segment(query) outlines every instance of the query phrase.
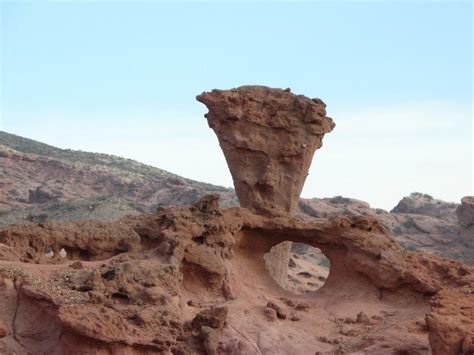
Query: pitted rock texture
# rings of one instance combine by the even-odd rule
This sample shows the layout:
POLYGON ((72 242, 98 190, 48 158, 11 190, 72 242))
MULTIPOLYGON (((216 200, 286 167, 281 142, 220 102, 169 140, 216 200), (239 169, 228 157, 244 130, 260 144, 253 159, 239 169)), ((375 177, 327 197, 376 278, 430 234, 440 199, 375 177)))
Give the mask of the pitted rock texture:
POLYGON ((140 247, 140 237, 129 225, 112 222, 86 221, 78 221, 73 223, 46 222, 35 225, 14 225, 6 229, 0 229, 0 246, 9 246, 15 251, 9 255, 17 261, 38 262, 43 262, 49 259, 62 259, 60 249, 64 249, 67 258, 88 261, 106 259, 123 252, 134 251, 140 247))
POLYGON ((326 116, 325 104, 319 99, 311 99, 301 95, 295 95, 288 90, 274 89, 262 86, 243 86, 232 90, 215 90, 197 95, 197 100, 205 104, 210 111, 205 116, 210 127, 215 131, 232 175, 236 192, 242 207, 246 207, 255 213, 265 215, 278 215, 295 212, 298 205, 299 197, 316 149, 321 148, 323 136, 334 128, 333 120, 326 116))
MULTIPOLYGON (((31 225, 27 228, 9 227, 0 230, 4 247, 16 250, 22 261, 0 260, 0 323, 4 329, 0 344, 0 353, 97 354, 210 354, 278 354, 351 353, 376 354, 398 353, 439 355, 469 353, 474 335, 474 269, 460 263, 402 250, 373 216, 344 216, 306 221, 288 215, 276 218, 255 215, 242 208, 218 209, 216 196, 211 196, 190 207, 165 207, 155 213, 125 218, 109 224, 96 225, 98 235, 110 235, 112 239, 117 230, 122 229, 134 237, 125 239, 132 247, 125 249, 101 248, 102 255, 88 261, 82 260, 82 268, 73 268, 74 261, 95 242, 91 232, 79 234, 74 245, 78 250, 64 258, 43 258, 43 245, 66 249, 72 243, 62 237, 65 230, 84 228, 80 222, 50 224, 47 229, 41 225, 31 225), (263 254, 282 241, 304 243, 319 248, 331 260, 331 269, 326 284, 315 293, 296 295, 281 289, 265 270, 263 254), (267 305, 277 305, 276 318, 269 319, 267 305)), ((121 245, 125 236, 117 234, 113 245, 121 245)))

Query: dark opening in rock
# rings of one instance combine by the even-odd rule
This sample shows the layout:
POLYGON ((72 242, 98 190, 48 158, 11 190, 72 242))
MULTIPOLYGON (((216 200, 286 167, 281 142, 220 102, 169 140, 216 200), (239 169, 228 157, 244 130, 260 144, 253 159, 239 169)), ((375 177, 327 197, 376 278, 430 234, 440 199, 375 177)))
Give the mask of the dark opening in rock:
POLYGON ((330 264, 329 260, 319 249, 303 243, 297 243, 283 242, 273 247, 269 253, 265 254, 265 260, 267 269, 278 284, 289 291, 300 294, 308 292, 313 292, 321 288, 325 283, 329 274, 330 264), (284 256, 288 254, 289 249, 289 260, 284 256))

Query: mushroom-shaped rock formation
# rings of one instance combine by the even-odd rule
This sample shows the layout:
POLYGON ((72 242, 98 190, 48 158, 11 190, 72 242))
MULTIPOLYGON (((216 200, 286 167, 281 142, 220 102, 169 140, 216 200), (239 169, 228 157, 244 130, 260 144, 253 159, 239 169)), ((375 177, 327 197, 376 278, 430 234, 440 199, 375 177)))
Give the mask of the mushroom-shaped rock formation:
POLYGON ((297 161, 308 167, 314 150, 320 145, 322 135, 333 127, 332 121, 325 117, 323 104, 284 91, 258 87, 244 87, 226 92, 218 91, 200 96, 210 107, 209 123, 217 132, 235 179, 244 208, 219 209, 218 196, 207 196, 191 207, 162 207, 154 213, 126 217, 114 222, 63 222, 15 225, 0 229, 0 353, 95 354, 303 354, 326 353, 456 355, 474 353, 474 268, 460 263, 401 249, 374 216, 340 216, 302 221, 291 213, 306 173, 300 175, 297 161), (318 248, 330 259, 331 266, 326 283, 316 292, 299 295, 281 289, 265 268, 264 254, 282 242, 299 242, 318 248), (295 148, 299 144, 311 145, 312 150, 302 153, 295 148), (45 257, 49 249, 54 256, 45 257))
POLYGON ((197 100, 205 104, 210 112, 205 115, 211 128, 215 131, 232 175, 237 195, 242 206, 257 214, 271 216, 294 213, 298 204, 300 194, 316 149, 321 147, 324 134, 330 132, 335 126, 331 118, 326 116, 325 104, 319 99, 311 99, 301 95, 296 95, 287 90, 277 89, 261 86, 244 86, 230 90, 214 90, 197 96, 197 100))

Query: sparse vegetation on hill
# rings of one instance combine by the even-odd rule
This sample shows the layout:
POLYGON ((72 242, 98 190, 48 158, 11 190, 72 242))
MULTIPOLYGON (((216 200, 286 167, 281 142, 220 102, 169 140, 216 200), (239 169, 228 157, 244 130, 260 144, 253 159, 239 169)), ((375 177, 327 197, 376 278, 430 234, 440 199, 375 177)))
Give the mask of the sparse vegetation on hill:
POLYGON ((237 201, 232 189, 222 187, 187 179, 158 168, 127 159, 111 155, 63 149, 0 131, 0 155, 4 160, 4 169, 0 170, 2 188, 0 194, 0 225, 33 222, 44 220, 73 220, 84 219, 107 220, 116 219, 125 215, 154 210, 158 207, 168 205, 185 205, 196 202, 202 196, 212 193, 220 193, 223 206, 237 205, 237 201))

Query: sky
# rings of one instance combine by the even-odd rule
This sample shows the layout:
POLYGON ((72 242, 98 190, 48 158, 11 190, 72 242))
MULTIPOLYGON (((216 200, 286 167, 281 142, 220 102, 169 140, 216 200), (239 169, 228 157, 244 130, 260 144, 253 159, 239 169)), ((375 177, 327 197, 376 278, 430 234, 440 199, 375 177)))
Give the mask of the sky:
POLYGON ((246 84, 254 84, 293 89, 294 93, 321 98, 327 105, 327 113, 335 120, 336 128, 324 137, 323 147, 317 151, 302 193, 302 197, 327 197, 342 195, 367 201, 374 207, 390 209, 404 196, 417 191, 448 201, 458 202, 462 196, 473 195, 473 140, 472 107, 473 2, 389 2, 377 1, 355 2, 303 2, 293 1, 217 2, 105 1, 1 1, 0 130, 41 141, 58 147, 113 154, 134 159, 192 179, 230 187, 232 180, 216 138, 203 116, 207 109, 194 99, 197 94, 214 88, 227 89, 246 84))

